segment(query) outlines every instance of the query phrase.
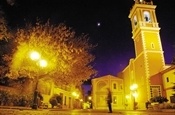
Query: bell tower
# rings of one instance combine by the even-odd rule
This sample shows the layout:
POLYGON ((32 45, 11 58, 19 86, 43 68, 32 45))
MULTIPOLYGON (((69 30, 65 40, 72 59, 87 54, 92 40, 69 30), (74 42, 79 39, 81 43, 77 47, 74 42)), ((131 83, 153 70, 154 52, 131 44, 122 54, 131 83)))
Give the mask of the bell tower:
POLYGON ((134 70, 134 82, 137 82, 138 85, 139 95, 143 98, 138 100, 143 103, 144 103, 151 98, 150 88, 151 84, 150 81, 150 77, 156 74, 162 70, 165 65, 164 58, 164 54, 159 33, 160 32, 160 28, 158 24, 155 11, 157 5, 153 5, 153 4, 152 0, 134 0, 135 2, 130 12, 129 17, 131 22, 132 30, 132 38, 134 42, 135 51, 135 55, 134 66, 133 72, 134 70))

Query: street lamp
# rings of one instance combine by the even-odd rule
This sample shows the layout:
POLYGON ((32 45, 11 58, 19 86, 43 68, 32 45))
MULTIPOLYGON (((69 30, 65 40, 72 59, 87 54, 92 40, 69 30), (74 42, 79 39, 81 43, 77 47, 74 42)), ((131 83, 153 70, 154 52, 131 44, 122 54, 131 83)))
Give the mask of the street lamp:
POLYGON ((89 102, 92 98, 91 96, 88 96, 88 97, 89 102))
POLYGON ((30 57, 32 60, 36 60, 40 59, 40 54, 38 52, 34 51, 30 53, 30 57))
POLYGON ((42 59, 38 61, 40 62, 39 63, 40 67, 42 67, 42 68, 47 66, 47 61, 43 59, 42 59))
POLYGON ((136 98, 138 95, 137 91, 138 85, 136 84, 134 84, 130 86, 130 89, 132 94, 133 100, 133 109, 136 110, 137 106, 136 98))
POLYGON ((79 94, 76 92, 72 92, 72 94, 77 100, 79 98, 79 94))
POLYGON ((125 109, 127 109, 128 104, 128 100, 130 97, 131 96, 127 95, 125 97, 125 109))
MULTIPOLYGON (((39 53, 35 51, 34 51, 30 53, 30 59, 36 62, 36 64, 38 64, 40 68, 43 68, 47 66, 47 61, 43 59, 41 59, 41 57, 39 53)), ((38 93, 40 93, 36 90, 38 89, 37 86, 38 88, 39 76, 37 76, 36 83, 36 85, 34 95, 33 104, 32 109, 37 109, 38 107, 38 93)))

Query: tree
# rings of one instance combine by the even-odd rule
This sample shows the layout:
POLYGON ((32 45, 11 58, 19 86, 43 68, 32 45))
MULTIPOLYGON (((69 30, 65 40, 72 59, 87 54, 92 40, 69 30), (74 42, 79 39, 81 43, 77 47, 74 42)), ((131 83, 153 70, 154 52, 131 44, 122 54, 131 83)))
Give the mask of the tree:
POLYGON ((7 24, 6 19, 4 17, 4 13, 0 8, 0 40, 4 40, 3 39, 7 40, 8 36, 9 36, 7 24))
POLYGON ((9 29, 7 25, 7 21, 6 21, 4 13, 2 9, 0 7, 0 58, 1 56, 0 61, 0 84, 6 85, 8 84, 7 81, 8 78, 4 75, 8 72, 9 69, 8 64, 11 60, 11 56, 9 55, 13 46, 11 43, 12 43, 11 35, 8 31, 9 29))
POLYGON ((51 25, 49 21, 44 24, 37 22, 34 26, 31 24, 27 24, 25 28, 18 29, 15 38, 15 42, 17 46, 14 50, 11 63, 9 64, 10 70, 8 74, 9 77, 15 79, 19 77, 25 77, 30 78, 35 80, 43 78, 52 79, 56 83, 62 83, 76 86, 81 84, 84 81, 88 79, 96 73, 96 72, 91 65, 91 63, 95 58, 90 52, 95 46, 88 43, 88 35, 80 34, 82 35, 76 35, 75 31, 71 28, 62 23, 57 25, 51 25), (37 62, 31 60, 29 56, 32 51, 37 51, 41 56, 40 58, 47 60, 48 65, 45 68, 39 67, 37 62))

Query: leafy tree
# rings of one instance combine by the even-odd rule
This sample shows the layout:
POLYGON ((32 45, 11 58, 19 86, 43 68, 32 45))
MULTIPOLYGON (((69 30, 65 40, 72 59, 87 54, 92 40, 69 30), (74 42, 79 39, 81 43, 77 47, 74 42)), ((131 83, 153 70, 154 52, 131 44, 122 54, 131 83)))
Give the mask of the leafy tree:
POLYGON ((0 40, 5 40, 3 39, 7 40, 8 39, 10 35, 8 31, 7 21, 6 21, 3 10, 1 8, 0 10, 0 40))
POLYGON ((11 60, 11 58, 8 54, 7 56, 8 53, 9 55, 12 50, 10 49, 14 49, 12 47, 14 46, 11 44, 13 39, 9 39, 13 37, 11 35, 9 31, 8 33, 9 27, 8 29, 6 18, 5 20, 5 15, 2 9, 0 7, 0 84, 7 85, 8 83, 8 78, 4 75, 8 72, 9 66, 8 68, 8 64, 11 60))
POLYGON ((9 65, 10 71, 7 75, 11 78, 15 79, 21 76, 36 80, 43 78, 48 79, 52 79, 56 83, 62 83, 70 85, 79 86, 83 81, 88 79, 96 73, 91 64, 95 57, 90 53, 95 46, 88 43, 88 35, 80 34, 82 35, 76 35, 75 31, 71 28, 62 23, 57 25, 52 25, 48 22, 44 24, 37 22, 35 25, 29 24, 24 28, 18 29, 15 38, 15 42, 17 47, 14 50, 11 63, 9 65), (40 67, 36 61, 31 60, 30 55, 32 51, 36 51, 40 54, 40 58, 47 60, 47 67, 40 67))

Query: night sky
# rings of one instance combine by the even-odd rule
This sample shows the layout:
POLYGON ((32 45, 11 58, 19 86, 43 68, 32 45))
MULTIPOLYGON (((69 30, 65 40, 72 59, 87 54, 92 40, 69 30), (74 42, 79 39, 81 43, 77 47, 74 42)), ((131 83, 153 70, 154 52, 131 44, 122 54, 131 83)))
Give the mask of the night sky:
MULTIPOLYGON (((88 34, 90 38, 90 42, 95 45, 98 44, 98 46, 94 49, 93 53, 96 58, 93 66, 98 72, 97 77, 109 74, 115 75, 122 70, 128 65, 130 58, 135 58, 134 46, 132 38, 130 19, 128 17, 131 8, 134 3, 134 0, 7 0, 10 1, 15 1, 15 3, 11 5, 7 4, 6 0, 0 0, 1 9, 5 12, 5 15, 9 25, 12 29, 18 27, 20 27, 29 22, 36 22, 37 18, 44 22, 49 19, 51 23, 55 24, 64 23, 68 26, 73 28, 77 33, 83 33, 88 34)), ((170 0, 153 0, 154 4, 157 5, 156 12, 160 28, 161 28, 160 33, 163 48, 165 56, 165 60, 167 64, 171 63, 173 56, 173 47, 175 35, 175 3, 170 0)))

